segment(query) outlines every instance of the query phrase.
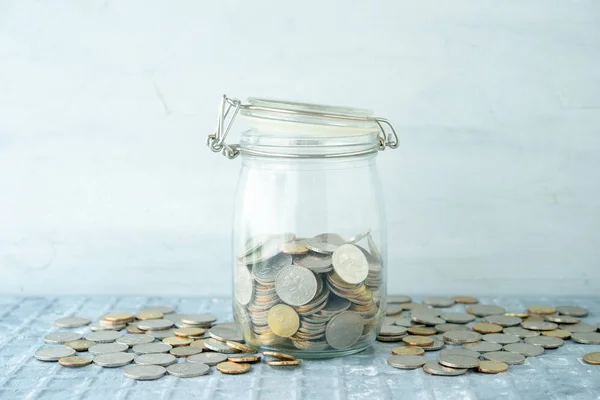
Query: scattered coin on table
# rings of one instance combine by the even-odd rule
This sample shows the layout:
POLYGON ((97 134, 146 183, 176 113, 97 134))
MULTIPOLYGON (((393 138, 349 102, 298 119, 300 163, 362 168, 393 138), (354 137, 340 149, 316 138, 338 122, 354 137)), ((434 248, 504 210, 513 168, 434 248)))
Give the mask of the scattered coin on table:
POLYGON ((106 367, 110 368, 119 367, 129 364, 134 360, 134 353, 116 352, 118 353, 107 353, 94 356, 93 360, 94 364, 102 367, 106 367))
POLYGON ((136 380, 153 380, 157 379, 161 377, 165 374, 167 370, 163 367, 155 365, 134 365, 124 368, 124 375, 129 378, 136 380))
POLYGON ((170 375, 182 378, 191 378, 200 376, 208 374, 211 368, 208 365, 200 363, 174 363, 176 364, 169 365, 166 369, 167 373, 170 375))
POLYGON ((76 352, 74 349, 67 347, 53 347, 51 348, 46 348, 38 350, 35 354, 35 358, 41 361, 57 361, 61 358, 65 357, 74 356, 76 352))
POLYGON ((57 327, 66 328, 73 328, 85 326, 90 324, 91 322, 89 319, 80 317, 63 317, 65 318, 60 318, 56 320, 55 319, 55 324, 57 327))

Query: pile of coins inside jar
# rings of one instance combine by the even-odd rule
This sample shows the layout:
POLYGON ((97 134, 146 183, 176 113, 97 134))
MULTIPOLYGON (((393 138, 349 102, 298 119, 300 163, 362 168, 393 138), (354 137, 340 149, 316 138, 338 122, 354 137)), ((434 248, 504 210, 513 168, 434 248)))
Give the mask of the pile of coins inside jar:
POLYGON ((333 352, 364 347, 374 340, 377 325, 383 317, 380 307, 381 287, 383 282, 381 257, 369 231, 348 239, 332 233, 323 234, 307 239, 298 239, 294 234, 286 233, 277 235, 255 236, 249 239, 238 256, 235 272, 235 317, 242 327, 245 339, 251 345, 277 349, 302 350, 306 352, 333 352))
MULTIPOLYGON (((87 318, 77 317, 65 317, 55 321, 56 326, 62 329, 88 327, 90 331, 83 334, 68 329, 47 334, 44 338, 45 343, 56 346, 39 349, 34 357, 41 361, 55 361, 66 367, 82 367, 93 364, 103 367, 120 367, 125 366, 124 375, 129 378, 139 380, 151 380, 160 378, 166 374, 183 378, 189 378, 208 374, 212 365, 222 374, 241 374, 251 371, 251 364, 261 361, 261 355, 257 354, 256 350, 244 344, 242 335, 234 323, 225 323, 215 324, 217 318, 211 314, 177 314, 169 307, 160 306, 142 309, 136 314, 128 312, 112 312, 105 315, 98 321, 93 323, 87 318), (128 334, 120 333, 124 329, 128 334)), ((263 352, 263 356, 274 358, 266 363, 275 368, 290 368, 302 364, 294 356, 276 352, 263 352)))
MULTIPOLYGON (((470 370, 493 374, 507 371, 510 365, 523 364, 527 357, 541 356, 547 349, 555 349, 571 341, 582 344, 600 344, 600 324, 594 325, 580 321, 589 314, 586 308, 574 306, 534 306, 515 312, 508 312, 502 306, 478 304, 478 299, 466 296, 459 296, 452 298, 425 298, 422 304, 413 303, 409 296, 396 295, 388 297, 388 306, 385 319, 377 339, 382 342, 402 342, 402 346, 393 348, 387 364, 400 369, 422 369, 430 375, 455 376, 464 374, 470 370), (456 304, 466 304, 466 312, 447 311, 456 304), (424 356, 425 352, 439 351, 437 361, 424 356)), ((600 366, 600 352, 592 352, 581 356, 584 363, 600 366)))

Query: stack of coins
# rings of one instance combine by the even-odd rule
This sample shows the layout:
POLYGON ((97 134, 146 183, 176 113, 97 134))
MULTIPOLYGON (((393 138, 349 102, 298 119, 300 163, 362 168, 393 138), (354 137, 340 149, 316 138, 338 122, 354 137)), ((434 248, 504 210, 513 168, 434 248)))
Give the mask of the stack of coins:
POLYGON ((346 240, 337 234, 321 234, 308 239, 299 239, 292 233, 250 237, 236 260, 235 277, 235 318, 242 328, 246 341, 254 346, 293 351, 299 350, 316 352, 355 349, 364 347, 373 341, 378 324, 382 317, 380 305, 383 270, 381 258, 370 231, 346 240), (361 246, 362 240, 369 249, 361 246))

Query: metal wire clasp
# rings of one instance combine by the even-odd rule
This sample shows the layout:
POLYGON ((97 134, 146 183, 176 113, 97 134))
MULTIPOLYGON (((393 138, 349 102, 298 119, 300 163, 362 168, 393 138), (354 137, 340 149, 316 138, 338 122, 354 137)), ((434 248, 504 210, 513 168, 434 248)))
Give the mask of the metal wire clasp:
POLYGON ((229 98, 224 94, 219 109, 217 127, 213 134, 208 135, 206 142, 207 146, 214 152, 221 152, 230 159, 233 159, 240 154, 240 147, 238 144, 228 145, 225 140, 242 105, 240 100, 233 98, 229 98), (233 108, 233 112, 226 124, 226 119, 233 108))

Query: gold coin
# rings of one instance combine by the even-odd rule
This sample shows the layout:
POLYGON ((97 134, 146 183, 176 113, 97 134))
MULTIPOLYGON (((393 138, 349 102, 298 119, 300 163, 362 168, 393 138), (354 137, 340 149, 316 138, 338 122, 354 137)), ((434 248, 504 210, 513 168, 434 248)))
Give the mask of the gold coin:
POLYGON ((267 363, 268 365, 273 367, 282 366, 296 366, 301 364, 301 360, 281 360, 279 361, 270 361, 267 363))
POLYGON ((268 313, 267 321, 269 327, 274 334, 281 337, 289 337, 295 334, 298 330, 300 321, 298 315, 294 309, 287 305, 279 304, 271 308, 268 313))
POLYGON ((438 332, 436 330, 431 328, 419 326, 415 326, 408 328, 407 332, 413 335, 428 336, 434 335, 438 332))
POLYGON ((556 330, 546 331, 541 331, 541 334, 545 336, 557 337, 563 339, 567 339, 571 336, 571 332, 566 330, 560 329, 554 329, 556 330))
POLYGON ((288 360, 292 361, 297 359, 293 356, 288 354, 272 351, 263 351, 262 354, 266 357, 272 357, 277 358, 281 360, 288 360))
POLYGON ((74 356, 67 356, 69 357, 64 357, 59 359, 58 362, 62 365, 68 367, 82 367, 91 364, 93 360, 92 357, 74 356))
POLYGON ((549 315, 554 314, 557 312, 555 308, 550 306, 533 306, 528 308, 529 313, 535 315, 549 315))
POLYGON ((508 370, 508 364, 501 362, 485 360, 479 363, 478 368, 479 372, 494 374, 504 372, 508 370))
POLYGON ((247 354, 249 355, 237 356, 229 356, 227 360, 233 362, 238 363, 253 363, 257 362, 261 360, 261 356, 256 354, 247 354))
POLYGON ((395 355, 424 355, 425 351, 420 347, 412 346, 400 346, 392 349, 392 354, 395 355))
POLYGON ((88 351, 89 347, 93 346, 98 343, 92 341, 81 339, 82 340, 77 340, 64 343, 64 346, 69 347, 73 349, 78 352, 88 351))
POLYGON ((126 327, 126 331, 131 334, 145 334, 146 332, 147 331, 140 330, 136 323, 132 324, 131 324, 126 327))
POLYGON ((476 299, 472 297, 468 296, 454 296, 453 299, 454 299, 456 303, 463 304, 476 304, 480 302, 476 299))
POLYGON ((134 320, 134 316, 132 313, 126 312, 113 312, 115 313, 110 313, 104 316, 103 319, 107 321, 114 322, 126 323, 134 320))
POLYGON ((189 328, 179 328, 174 330, 174 334, 177 336, 184 337, 200 337, 204 335, 206 331, 205 329, 201 328, 193 328, 187 327, 189 328))
POLYGON ((136 319, 141 320, 162 319, 164 316, 164 314, 160 312, 156 311, 141 311, 136 315, 136 319))
POLYGON ((256 350, 253 348, 241 343, 233 341, 226 341, 226 344, 230 346, 231 347, 246 353, 256 353, 256 350))
POLYGON ((210 350, 204 346, 204 342, 209 338, 206 339, 202 339, 196 340, 191 343, 190 342, 190 346, 200 348, 204 350, 210 350))
POLYGON ((503 331, 503 327, 499 325, 491 323, 476 323, 472 325, 472 330, 479 333, 486 334, 494 333, 498 333, 503 331))
POLYGON ((251 370, 251 365, 247 363, 238 363, 228 361, 222 362, 216 365, 216 369, 220 372, 224 374, 242 374, 247 372, 251 370))
POLYGON ((186 338, 173 336, 174 337, 168 337, 163 339, 162 341, 163 343, 171 345, 173 347, 177 347, 186 346, 190 345, 193 341, 193 339, 186 338))
POLYGON ((600 365, 600 352, 594 352, 592 353, 588 353, 583 356, 583 361, 587 363, 587 364, 596 365, 600 365))
POLYGON ((530 315, 526 312, 511 312, 507 313, 504 313, 505 316, 517 317, 522 318, 526 318, 530 315))
POLYGON ((308 253, 308 248, 301 244, 300 243, 288 242, 289 243, 284 243, 281 247, 281 251, 286 254, 299 255, 308 253))
POLYGON ((434 344, 434 340, 431 338, 424 336, 416 336, 410 335, 402 338, 403 342, 409 345, 415 346, 426 347, 430 346, 434 344))

